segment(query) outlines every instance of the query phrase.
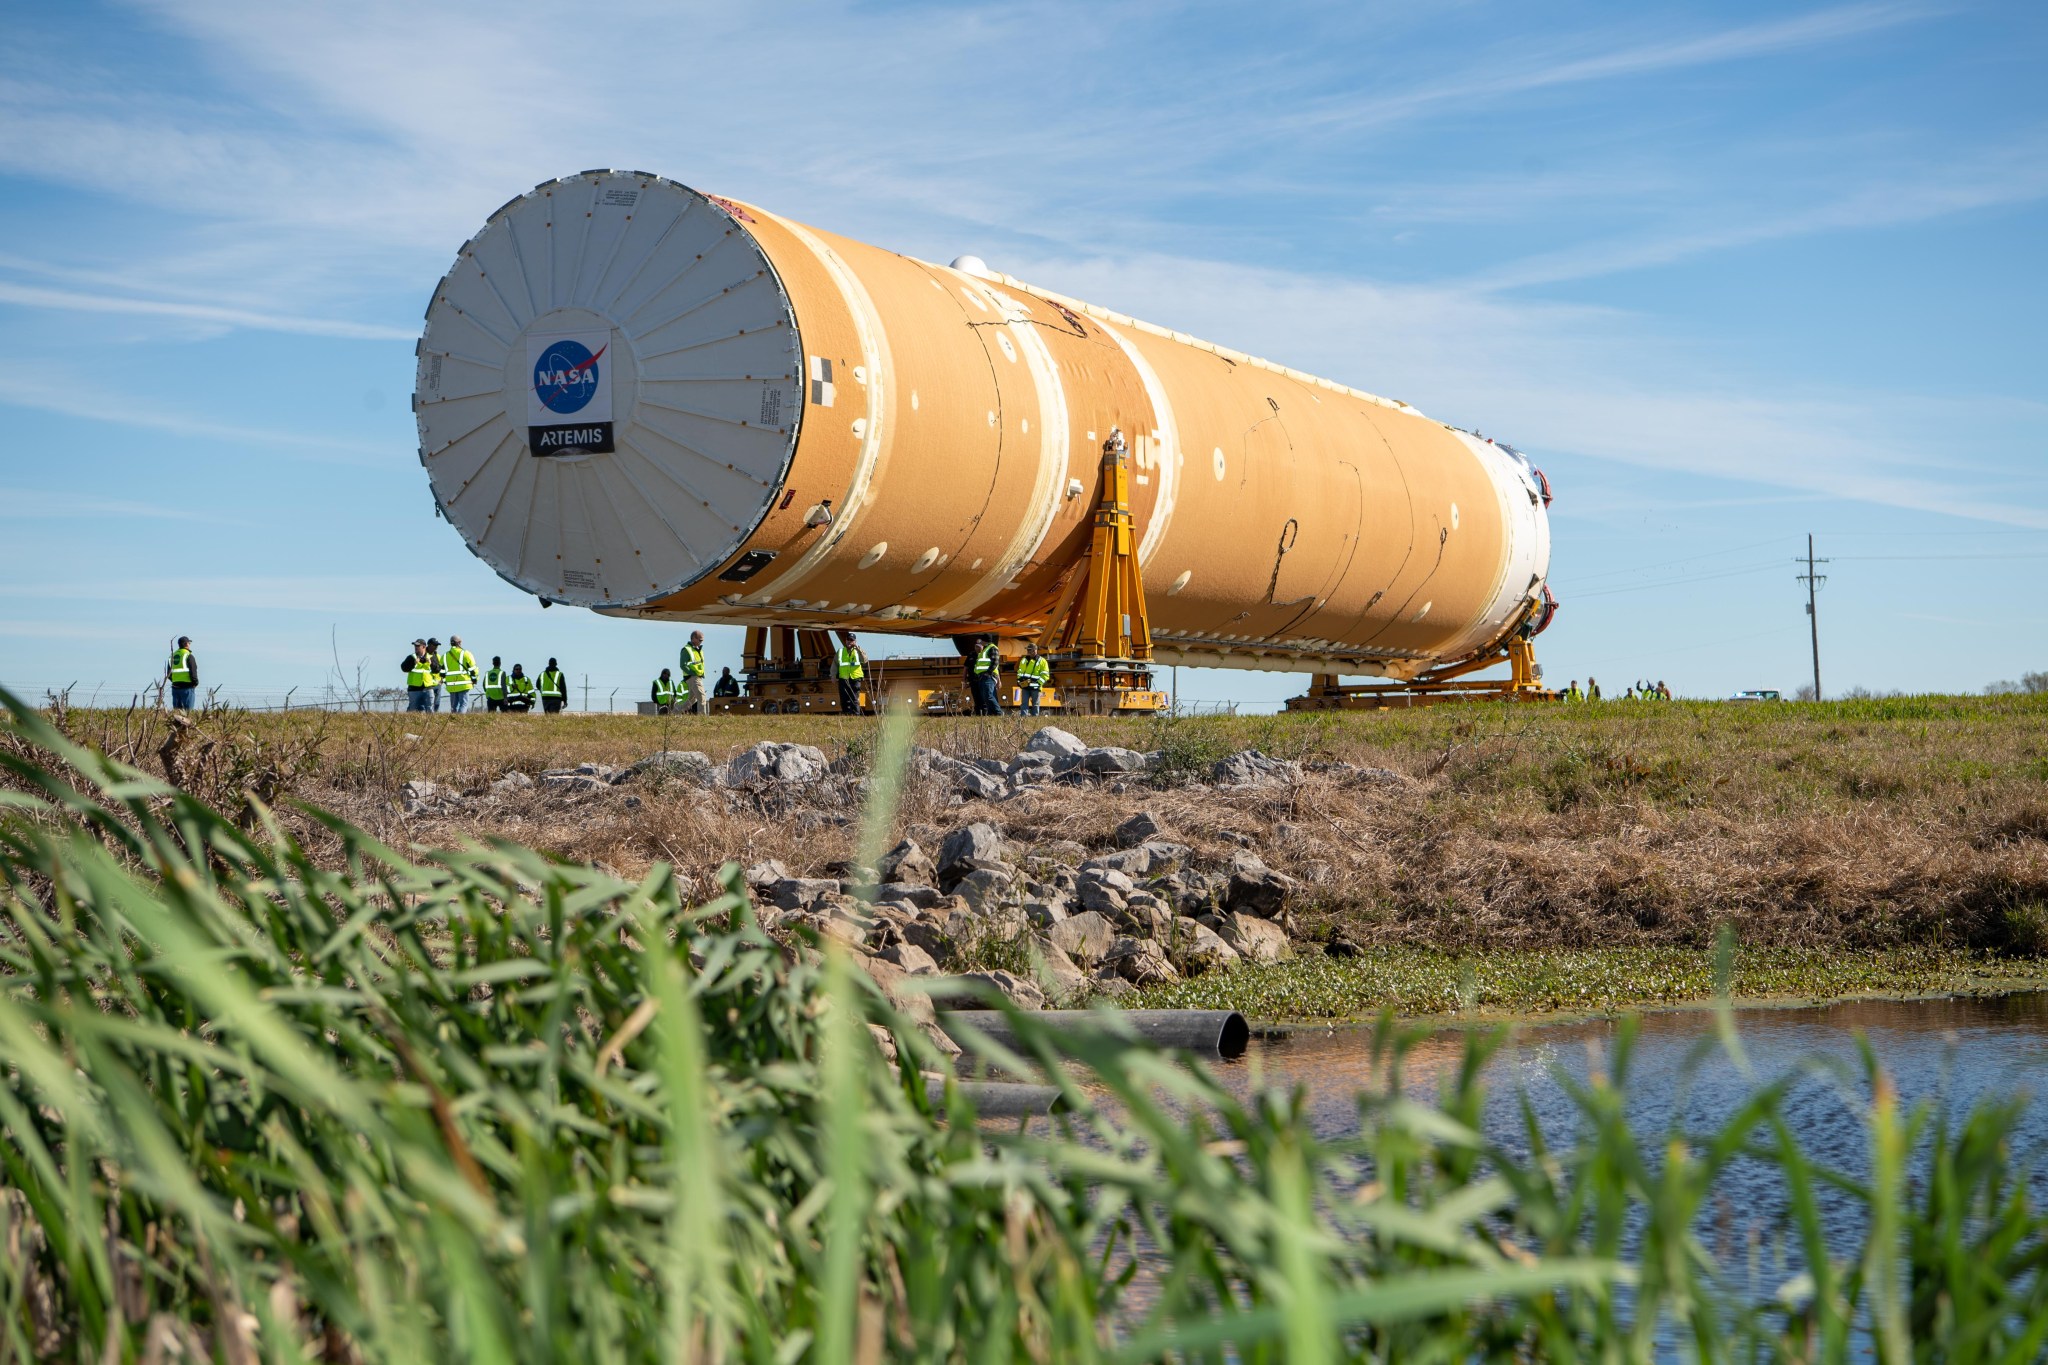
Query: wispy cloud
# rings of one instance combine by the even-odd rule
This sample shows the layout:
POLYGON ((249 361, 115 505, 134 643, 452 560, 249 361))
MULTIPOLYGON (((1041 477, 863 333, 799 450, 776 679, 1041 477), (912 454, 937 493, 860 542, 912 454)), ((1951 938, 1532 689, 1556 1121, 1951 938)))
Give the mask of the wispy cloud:
POLYGON ((1324 103, 1294 118, 1298 126, 1365 128, 1400 123, 1453 105, 1464 110, 1536 91, 1787 53, 1828 44, 1932 16, 1937 8, 1924 3, 1874 3, 1842 6, 1772 21, 1627 45, 1575 56, 1558 50, 1473 69, 1442 80, 1380 95, 1324 103))
POLYGON ((1724 203, 1693 206, 1690 216, 1707 224, 1661 235, 1592 241, 1508 263, 1462 280, 1463 287, 1478 290, 1502 290, 1604 276, 1768 241, 1840 231, 1857 231, 1914 223, 1997 206, 2032 202, 2048 197, 2048 137, 2039 137, 1965 159, 1923 166, 1909 177, 1892 175, 1791 212, 1773 212, 1724 203))
POLYGON ((77 312, 130 314, 174 318, 253 329, 350 339, 382 341, 410 341, 418 335, 413 329, 268 313, 189 302, 53 289, 0 281, 0 302, 28 307, 77 312))
POLYGON ((103 393, 75 381, 55 382, 0 376, 0 404, 94 422, 103 422, 259 448, 296 450, 310 458, 351 463, 386 464, 409 453, 410 447, 380 446, 373 443, 223 423, 153 407, 126 396, 103 393))
POLYGON ((232 524, 235 520, 201 509, 132 500, 102 498, 88 494, 42 489, 0 486, 0 520, 33 521, 63 519, 133 518, 232 524))

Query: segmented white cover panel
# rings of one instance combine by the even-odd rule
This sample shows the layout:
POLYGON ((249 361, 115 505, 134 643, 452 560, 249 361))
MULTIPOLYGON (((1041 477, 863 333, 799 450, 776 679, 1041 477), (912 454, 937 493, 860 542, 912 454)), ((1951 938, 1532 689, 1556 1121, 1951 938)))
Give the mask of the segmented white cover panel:
POLYGON ((632 606, 666 595, 716 570, 759 523, 783 480, 794 448, 803 403, 802 350, 787 295, 735 207, 657 176, 594 170, 545 184, 503 206, 462 250, 427 309, 414 397, 422 460, 443 513, 478 555, 510 582, 545 599, 588 607, 632 606), (534 453, 529 434, 544 445, 563 442, 568 453, 534 453), (602 431, 613 450, 579 448, 602 431))

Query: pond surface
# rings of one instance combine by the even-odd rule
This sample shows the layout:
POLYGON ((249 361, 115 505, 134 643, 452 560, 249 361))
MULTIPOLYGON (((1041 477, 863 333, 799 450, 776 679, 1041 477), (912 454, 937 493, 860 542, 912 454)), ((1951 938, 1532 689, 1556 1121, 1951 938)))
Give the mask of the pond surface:
MULTIPOLYGON (((1815 1008, 1758 1008, 1735 1010, 1736 1028, 1751 1071, 1747 1076, 1722 1049, 1701 1052, 1717 1031, 1712 1010, 1669 1011, 1642 1016, 1628 1078, 1629 1116, 1639 1134, 1662 1134, 1677 1114, 1693 1130, 1715 1123, 1756 1087, 1818 1058, 1834 1060, 1850 1070, 1847 1084, 1817 1074, 1800 1082, 1787 1102, 1787 1117, 1811 1156, 1847 1167, 1859 1167, 1865 1132, 1859 1109, 1867 1100, 1858 1037, 1866 1040, 1905 1101, 1945 1098, 1960 1109, 1982 1097, 2032 1096, 2018 1136, 2026 1154, 2048 1156, 2048 991, 1979 998, 1856 1001, 1815 1008)), ((1524 1023, 1488 1066, 1489 1128, 1505 1142, 1521 1131, 1515 1094, 1526 1093, 1550 1136, 1569 1140, 1576 1111, 1561 1081, 1610 1071, 1619 1021, 1597 1020, 1554 1024, 1524 1023)), ((1277 1084, 1305 1086, 1318 1131, 1330 1137, 1357 1131, 1356 1094, 1385 1082, 1374 1066, 1370 1028, 1346 1028, 1256 1040, 1243 1060, 1217 1068, 1232 1088, 1277 1084)), ((1434 1093, 1440 1080, 1455 1077, 1466 1044, 1464 1030, 1446 1029, 1418 1045, 1407 1057, 1406 1084, 1418 1098, 1434 1093)))

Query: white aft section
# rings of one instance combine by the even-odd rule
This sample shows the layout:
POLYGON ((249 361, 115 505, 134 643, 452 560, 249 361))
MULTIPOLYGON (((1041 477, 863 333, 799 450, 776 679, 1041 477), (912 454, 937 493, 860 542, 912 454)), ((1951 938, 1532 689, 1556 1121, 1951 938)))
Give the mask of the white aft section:
POLYGON ((462 250, 428 306, 414 396, 422 458, 442 512, 479 556, 508 581, 545 599, 589 607, 631 607, 673 592, 718 569, 763 519, 792 458, 804 402, 803 353, 789 301, 767 258, 746 228, 747 211, 653 175, 593 170, 542 185, 501 207, 462 250))
MULTIPOLYGON (((1479 462, 1492 482, 1500 508, 1504 549, 1500 574, 1487 607, 1470 629, 1436 653, 1446 660, 1458 660, 1496 641, 1522 611, 1524 604, 1538 598, 1548 573, 1551 546, 1547 512, 1542 503, 1540 489, 1527 459, 1509 449, 1456 428, 1449 429, 1479 462)), ((1446 511, 1447 524, 1454 520, 1454 513, 1446 511)))

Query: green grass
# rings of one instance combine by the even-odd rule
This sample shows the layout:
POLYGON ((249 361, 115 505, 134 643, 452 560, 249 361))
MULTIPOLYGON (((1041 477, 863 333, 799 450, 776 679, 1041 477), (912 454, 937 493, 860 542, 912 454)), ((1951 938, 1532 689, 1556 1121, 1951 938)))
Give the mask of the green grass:
POLYGON ((1582 951, 1521 949, 1465 956, 1399 946, 1367 948, 1357 958, 1331 958, 1314 951, 1292 962, 1245 965, 1139 991, 1128 1003, 1149 1008, 1229 1008, 1264 1022, 1364 1020, 1388 1011, 1400 1017, 1532 1015, 1555 1012, 1608 1012, 1646 1006, 1710 1002, 1720 998, 1724 985, 1738 1000, 1826 1000, 1858 995, 1905 995, 2013 990, 2048 985, 2048 957, 2014 957, 1960 950, 1902 949, 1854 955, 1795 949, 1743 949, 1734 954, 1732 980, 1717 980, 1714 952, 1680 948, 1622 948, 1582 951))
POLYGON ((1760 1086, 1718 1126, 1638 1133, 1625 1120, 1633 1031, 1625 1026, 1604 1073, 1572 1092, 1581 1123, 1569 1146, 1516 1151, 1481 1132, 1483 1065, 1504 1034, 1473 1034, 1461 1069, 1426 1106, 1404 1093, 1400 1058, 1422 1035, 1384 1024, 1376 1038, 1389 1083, 1358 1096, 1355 1135, 1319 1136, 1298 1093, 1229 1094, 1200 1066, 1108 1037, 1061 1034, 1022 1014, 1011 1069, 1044 1071, 1074 1108, 1057 1126, 981 1126, 956 1087, 929 1094, 947 1059, 843 957, 766 936, 734 892, 692 906, 664 866, 629 880, 504 844, 438 852, 397 851, 333 817, 307 813, 340 852, 318 861, 257 802, 243 821, 66 739, 38 714, 0 696, 0 1180, 0 1361, 612 1362, 1642 1360, 1669 1353, 1659 1334, 1705 1360, 2034 1360, 2048 1337, 2048 1230, 2013 1154, 2017 1100, 1958 1114, 1899 1104, 1875 1056, 1835 1077, 1862 1112, 1870 1174, 1828 1169, 1803 1152, 1783 1113, 1786 1082, 1760 1086), (1791 1195, 1786 1216, 1759 1230, 1769 1271, 1716 1260, 1700 1231, 1731 1165, 1774 1165, 1791 1195), (1865 1233, 1830 1242, 1820 1190, 1858 1210, 1865 1233))

